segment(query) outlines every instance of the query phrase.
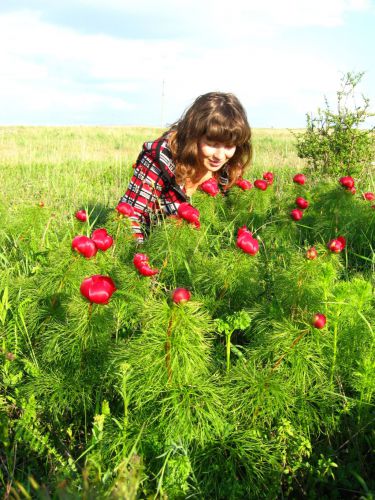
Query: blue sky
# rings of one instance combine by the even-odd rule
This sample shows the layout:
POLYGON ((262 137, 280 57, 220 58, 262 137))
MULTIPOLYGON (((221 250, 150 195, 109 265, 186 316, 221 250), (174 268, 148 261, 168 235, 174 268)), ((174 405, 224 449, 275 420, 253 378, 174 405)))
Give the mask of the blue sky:
POLYGON ((136 125, 164 126, 176 120, 198 95, 215 90, 235 93, 244 104, 252 127, 304 127, 306 114, 324 106, 324 95, 333 105, 341 76, 348 71, 366 71, 359 90, 375 104, 375 74, 373 50, 375 43, 375 4, 373 0, 231 0, 224 9, 221 2, 209 0, 63 0, 0 0, 0 124, 51 125, 136 125))

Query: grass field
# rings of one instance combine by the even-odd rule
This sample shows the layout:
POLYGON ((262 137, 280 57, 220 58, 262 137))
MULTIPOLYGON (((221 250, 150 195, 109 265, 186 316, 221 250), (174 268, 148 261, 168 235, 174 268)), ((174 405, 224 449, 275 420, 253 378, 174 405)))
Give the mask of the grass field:
POLYGON ((79 499, 207 499, 220 500, 304 498, 372 500, 375 493, 375 334, 374 329, 375 211, 361 193, 375 191, 375 179, 371 170, 356 180, 356 195, 341 187, 337 179, 311 172, 295 152, 293 135, 287 130, 254 129, 254 163, 245 175, 252 181, 271 170, 275 181, 264 190, 232 188, 227 196, 212 197, 197 190, 191 202, 200 211, 200 230, 180 219, 164 218, 141 248, 136 247, 128 219, 120 217, 114 209, 127 186, 134 163, 144 141, 156 138, 162 129, 131 127, 0 127, 0 490, 4 498, 79 499), (90 236, 97 228, 105 228, 114 239, 113 246, 89 259, 72 250, 72 239, 78 235, 90 236), (106 304, 92 303, 80 294, 82 280, 95 275, 111 276, 117 289, 106 304), (159 271, 153 278, 139 275, 132 262, 135 252, 143 251, 159 271), (238 231, 246 225, 260 248, 254 255, 245 253, 238 244, 238 231), (191 291, 191 301, 176 306, 170 297, 177 286, 191 291), (299 222, 289 216, 299 196, 309 203, 299 222), (331 240, 345 239, 347 244, 336 252, 329 250, 331 240), (78 209, 88 210, 89 220, 82 223, 73 216, 78 209), (306 184, 293 183, 293 175, 304 171, 306 184), (326 325, 314 325, 316 313, 326 317, 326 325), (313 246, 316 250, 316 259, 306 257, 313 246))
MULTIPOLYGON (((47 205, 52 205, 61 210, 68 198, 73 204, 93 204, 97 203, 114 206, 127 185, 131 168, 137 157, 144 141, 158 137, 163 129, 134 127, 60 127, 46 128, 40 127, 0 127, 0 186, 2 199, 6 203, 37 203, 42 200, 47 205)), ((254 131, 255 156, 254 161, 254 170, 269 169, 273 170, 289 166, 299 169, 304 163, 296 156, 293 146, 293 136, 286 130, 259 129, 254 131)))

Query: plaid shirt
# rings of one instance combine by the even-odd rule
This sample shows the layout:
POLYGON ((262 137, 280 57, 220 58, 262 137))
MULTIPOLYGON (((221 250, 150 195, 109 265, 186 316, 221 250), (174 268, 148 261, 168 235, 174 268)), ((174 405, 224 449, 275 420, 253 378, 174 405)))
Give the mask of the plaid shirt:
MULTIPOLYGON (((169 215, 176 215, 180 204, 189 200, 184 187, 177 184, 175 177, 176 166, 173 160, 171 151, 166 138, 162 137, 154 141, 145 142, 134 166, 134 171, 127 190, 120 201, 125 202, 133 206, 135 215, 131 219, 134 235, 140 243, 144 241, 145 232, 149 229, 151 222, 158 219, 162 214, 169 215)), ((229 183, 225 171, 219 179, 219 184, 224 185, 229 183)))

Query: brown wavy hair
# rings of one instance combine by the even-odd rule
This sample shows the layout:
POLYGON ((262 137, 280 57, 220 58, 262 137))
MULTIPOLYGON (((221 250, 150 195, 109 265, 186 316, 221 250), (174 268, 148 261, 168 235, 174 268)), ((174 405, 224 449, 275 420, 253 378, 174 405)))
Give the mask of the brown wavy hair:
MULTIPOLYGON (((180 119, 171 125, 169 129, 163 136, 167 137, 176 166, 176 182, 182 185, 186 178, 194 179, 198 169, 198 142, 204 136, 210 141, 215 141, 237 146, 234 155, 225 165, 229 179, 228 188, 239 178, 250 163, 252 156, 251 129, 248 122, 246 112, 236 96, 230 93, 210 92, 198 97, 190 107, 185 111, 180 119)), ((220 176, 220 171, 215 174, 220 176)))

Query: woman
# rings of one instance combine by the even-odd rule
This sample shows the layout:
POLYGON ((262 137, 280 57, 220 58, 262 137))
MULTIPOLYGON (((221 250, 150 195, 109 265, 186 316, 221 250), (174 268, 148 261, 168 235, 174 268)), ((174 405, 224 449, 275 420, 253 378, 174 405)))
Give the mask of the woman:
POLYGON ((198 97, 177 122, 175 122, 163 136, 152 142, 145 143, 134 167, 134 172, 126 192, 120 201, 130 204, 134 210, 134 215, 131 219, 134 233, 139 242, 143 242, 145 232, 158 214, 176 215, 180 203, 189 201, 192 195, 202 183, 214 177, 222 191, 228 189, 242 176, 252 157, 251 130, 247 120, 246 112, 236 96, 229 93, 211 92, 198 97))

